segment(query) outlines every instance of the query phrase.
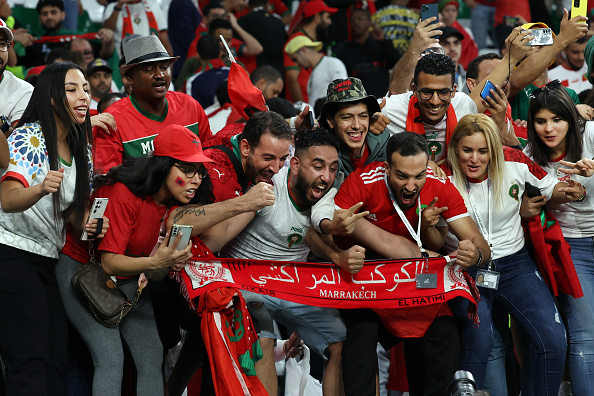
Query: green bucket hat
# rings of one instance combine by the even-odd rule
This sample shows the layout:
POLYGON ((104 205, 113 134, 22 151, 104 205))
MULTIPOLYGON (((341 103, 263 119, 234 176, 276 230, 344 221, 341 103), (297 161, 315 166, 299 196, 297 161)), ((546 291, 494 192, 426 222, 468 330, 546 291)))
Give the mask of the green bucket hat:
POLYGON ((334 106, 341 103, 350 103, 365 102, 370 116, 377 112, 381 111, 379 104, 375 96, 367 94, 363 84, 360 79, 352 77, 345 79, 337 79, 328 85, 326 101, 321 110, 319 119, 320 125, 326 128, 330 128, 326 120, 327 115, 334 106))

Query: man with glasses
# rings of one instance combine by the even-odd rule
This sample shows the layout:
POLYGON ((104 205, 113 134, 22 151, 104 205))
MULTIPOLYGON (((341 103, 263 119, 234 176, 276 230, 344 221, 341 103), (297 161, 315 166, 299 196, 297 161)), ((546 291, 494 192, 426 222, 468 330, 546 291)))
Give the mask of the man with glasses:
MULTIPOLYGON (((12 32, 7 26, 5 22, 0 19, 0 99, 0 116, 7 117, 0 124, 0 129, 7 136, 12 132, 12 128, 20 119, 30 99, 33 89, 32 85, 16 77, 10 72, 5 70, 8 62, 8 52, 13 43, 14 37, 12 32)), ((8 164, 8 157, 4 158, 0 154, 0 167, 6 167, 8 164)), ((4 139, 1 138, 4 145, 6 144, 4 139)), ((0 142, 0 150, 2 150, 2 145, 0 142)))
MULTIPOLYGON (((414 70, 412 91, 388 97, 382 111, 390 120, 387 128, 391 135, 405 131, 409 131, 426 136, 429 147, 430 160, 437 163, 445 159, 447 151, 447 143, 459 119, 468 114, 486 111, 486 103, 482 100, 480 94, 481 89, 476 89, 468 95, 461 92, 456 92, 457 87, 455 83, 456 73, 456 64, 449 56, 435 53, 429 53, 419 59, 414 70)), ((528 30, 521 32, 521 28, 515 28, 505 42, 510 42, 511 50, 486 78, 498 86, 502 86, 509 76, 510 72, 508 65, 515 66, 531 48, 527 44, 533 37, 528 30)), ((392 75, 392 79, 398 79, 402 77, 392 75)), ((478 85, 482 88, 484 81, 478 85)), ((409 72, 405 71, 405 79, 409 72)))

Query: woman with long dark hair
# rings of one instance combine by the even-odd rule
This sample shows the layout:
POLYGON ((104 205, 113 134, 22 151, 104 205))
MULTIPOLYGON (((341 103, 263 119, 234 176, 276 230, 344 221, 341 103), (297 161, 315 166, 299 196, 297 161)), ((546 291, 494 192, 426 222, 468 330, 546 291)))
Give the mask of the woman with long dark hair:
POLYGON ((565 239, 571 247, 571 257, 581 285, 584 296, 576 299, 564 293, 559 293, 558 300, 561 312, 565 320, 568 334, 569 364, 570 381, 573 395, 591 394, 594 387, 594 201, 592 195, 594 188, 594 180, 583 167, 581 174, 569 175, 559 169, 583 159, 586 164, 594 157, 594 122, 585 120, 580 114, 564 88, 556 80, 533 92, 527 116, 528 142, 525 152, 531 158, 554 178, 561 180, 571 179, 583 184, 585 188, 584 196, 574 202, 562 206, 536 197, 529 201, 531 206, 535 207, 534 215, 540 213, 540 206, 547 204, 547 210, 557 219, 565 239))
MULTIPOLYGON (((102 266, 106 273, 117 277, 117 286, 133 300, 145 273, 150 277, 156 273, 167 274, 170 270, 179 271, 192 256, 191 245, 199 245, 208 255, 215 257, 199 238, 192 239, 192 243, 178 250, 179 236, 170 248, 166 232, 172 225, 168 218, 181 205, 194 204, 200 224, 193 227, 192 236, 201 235, 203 231, 236 214, 259 209, 264 206, 255 193, 264 189, 254 188, 254 192, 235 199, 213 204, 212 186, 204 163, 211 160, 203 154, 199 138, 182 125, 169 125, 154 140, 154 151, 150 157, 126 159, 122 165, 113 168, 105 175, 95 177, 93 185, 96 190, 92 196, 109 198, 105 214, 110 220, 110 228, 97 247, 102 266)), ((132 354, 137 372, 137 395, 164 395, 162 372, 163 348, 157 329, 151 296, 157 283, 150 281, 136 304, 117 326, 107 328, 99 323, 77 296, 70 283, 73 275, 84 263, 62 253, 56 272, 67 315, 89 348, 94 363, 93 395, 120 395, 124 354, 123 339, 132 354)), ((177 287, 173 299, 169 293, 171 287, 159 284, 158 299, 166 299, 166 309, 173 313, 173 320, 184 321, 183 325, 191 326, 190 330, 200 334, 200 318, 179 294, 179 286, 175 280, 171 280, 177 287)), ((226 231, 222 225, 214 239, 223 243, 235 235, 226 231)))
POLYGON ((87 213, 90 190, 89 171, 91 166, 90 145, 92 140, 88 110, 90 101, 88 85, 80 66, 67 62, 50 65, 43 70, 27 107, 16 128, 8 139, 10 154, 10 166, 3 171, 0 195, 0 314, 0 353, 5 366, 5 390, 7 395, 63 395, 62 378, 66 357, 67 326, 61 299, 57 288, 54 270, 59 252, 64 244, 66 223, 82 230, 87 213))

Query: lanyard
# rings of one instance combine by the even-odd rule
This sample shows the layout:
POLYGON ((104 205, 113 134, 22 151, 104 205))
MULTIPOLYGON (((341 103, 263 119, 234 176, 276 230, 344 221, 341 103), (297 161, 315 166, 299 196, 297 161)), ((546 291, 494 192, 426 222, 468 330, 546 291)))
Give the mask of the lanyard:
POLYGON ((480 216, 476 207, 472 201, 470 193, 470 184, 467 179, 465 181, 467 192, 469 205, 470 205, 476 219, 476 222, 479 228, 481 233, 486 240, 489 245, 492 254, 492 243, 491 239, 492 233, 492 192, 490 188, 491 184, 490 179, 487 179, 488 193, 488 232, 480 216))
POLYGON ((384 178, 389 194, 392 204, 397 212, 400 218, 408 230, 413 239, 415 240, 420 250, 421 254, 423 258, 427 258, 428 254, 422 246, 420 235, 421 217, 421 212, 420 195, 418 198, 418 222, 417 231, 415 231, 410 223, 397 203, 395 199, 392 191, 388 183, 387 176, 385 174, 384 178))

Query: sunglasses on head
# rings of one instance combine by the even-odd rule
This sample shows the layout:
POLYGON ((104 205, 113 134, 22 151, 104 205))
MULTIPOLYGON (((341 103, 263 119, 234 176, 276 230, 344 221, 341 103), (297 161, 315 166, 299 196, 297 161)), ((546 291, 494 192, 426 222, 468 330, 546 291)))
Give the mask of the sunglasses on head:
POLYGON ((557 79, 551 81, 544 86, 537 89, 532 92, 529 96, 531 100, 535 98, 538 95, 546 91, 549 91, 557 88, 562 85, 558 79, 557 79))

